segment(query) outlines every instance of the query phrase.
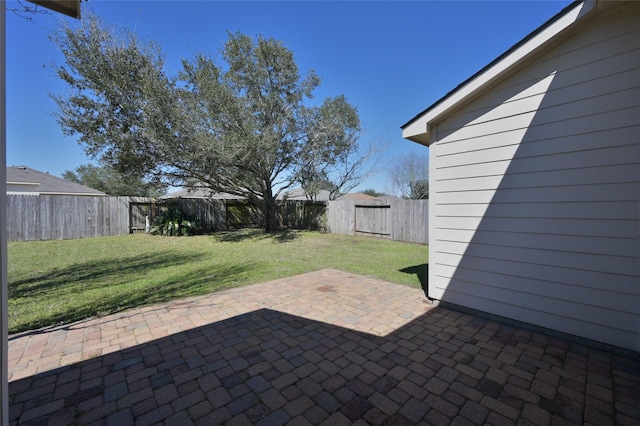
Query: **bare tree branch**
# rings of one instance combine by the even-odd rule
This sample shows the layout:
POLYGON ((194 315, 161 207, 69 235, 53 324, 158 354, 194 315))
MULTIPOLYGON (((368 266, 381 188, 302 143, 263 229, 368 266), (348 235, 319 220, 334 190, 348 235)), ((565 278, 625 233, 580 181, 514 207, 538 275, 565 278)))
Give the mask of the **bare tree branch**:
POLYGON ((51 13, 47 9, 39 6, 35 4, 24 2, 21 0, 17 0, 19 7, 6 7, 6 10, 11 12, 20 17, 30 22, 34 23, 34 16, 39 15, 46 15, 51 13))
POLYGON ((393 161, 388 171, 394 192, 399 194, 405 198, 412 199, 427 199, 429 195, 429 174, 428 157, 425 155, 418 155, 411 153, 404 156, 400 157, 393 161))

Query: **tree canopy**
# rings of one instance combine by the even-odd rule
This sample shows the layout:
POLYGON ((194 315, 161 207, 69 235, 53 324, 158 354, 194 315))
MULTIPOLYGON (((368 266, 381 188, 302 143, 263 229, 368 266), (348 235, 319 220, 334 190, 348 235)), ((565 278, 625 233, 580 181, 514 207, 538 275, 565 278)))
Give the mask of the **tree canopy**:
POLYGON ((313 92, 321 82, 313 70, 302 76, 292 53, 280 40, 230 33, 217 58, 200 53, 190 60, 183 59, 181 72, 175 76, 165 73, 163 52, 154 41, 143 41, 126 29, 106 27, 96 16, 87 16, 77 27, 66 26, 53 38, 64 55, 66 64, 57 67, 57 73, 69 86, 70 92, 53 96, 59 107, 58 120, 66 135, 76 135, 88 155, 119 172, 174 186, 199 187, 242 196, 263 211, 266 231, 277 229, 276 200, 278 194, 297 184, 311 191, 328 188, 336 195, 354 188, 368 174, 367 163, 376 151, 362 148, 360 141, 362 130, 357 110, 343 95, 327 98, 318 103, 311 103, 313 92))
POLYGON ((160 183, 146 182, 138 176, 127 176, 120 173, 108 166, 97 166, 89 164, 85 164, 77 167, 74 171, 66 170, 62 175, 63 179, 84 185, 91 188, 99 190, 112 196, 128 196, 157 197, 166 194, 166 187, 160 183))

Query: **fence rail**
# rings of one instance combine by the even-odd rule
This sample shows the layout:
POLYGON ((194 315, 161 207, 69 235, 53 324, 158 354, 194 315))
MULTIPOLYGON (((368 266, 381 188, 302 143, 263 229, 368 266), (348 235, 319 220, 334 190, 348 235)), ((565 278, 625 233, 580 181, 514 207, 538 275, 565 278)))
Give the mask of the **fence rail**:
MULTIPOLYGON (((155 200, 150 198, 41 195, 7 195, 8 241, 17 241, 65 239, 120 235, 145 231, 147 216, 151 220, 172 205, 177 204, 185 214, 196 220, 205 231, 218 231, 236 227, 260 225, 261 215, 250 208, 246 203, 235 200, 183 199, 155 200)), ((428 244, 428 201, 393 200, 371 202, 331 201, 325 204, 305 201, 288 201, 280 206, 281 225, 291 228, 320 229, 334 233, 350 235, 361 235, 415 243, 428 244)))

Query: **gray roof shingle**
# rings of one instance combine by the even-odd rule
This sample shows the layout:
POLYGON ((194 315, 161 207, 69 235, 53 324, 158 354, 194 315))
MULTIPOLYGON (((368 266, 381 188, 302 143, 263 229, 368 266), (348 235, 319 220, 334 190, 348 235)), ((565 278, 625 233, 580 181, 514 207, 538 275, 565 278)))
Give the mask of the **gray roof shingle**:
POLYGON ((14 166, 6 168, 7 177, 8 193, 14 192, 39 194, 46 195, 78 195, 107 196, 104 192, 76 183, 24 166, 14 166), (24 191, 17 190, 15 189, 23 187, 24 191))

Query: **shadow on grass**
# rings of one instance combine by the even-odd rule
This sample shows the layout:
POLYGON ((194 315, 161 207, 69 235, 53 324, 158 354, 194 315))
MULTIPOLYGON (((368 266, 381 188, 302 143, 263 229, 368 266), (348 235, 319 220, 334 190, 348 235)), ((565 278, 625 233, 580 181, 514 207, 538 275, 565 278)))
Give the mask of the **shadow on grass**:
POLYGON ((203 257, 202 255, 188 256, 169 251, 163 253, 132 256, 126 258, 110 259, 79 263, 60 269, 56 269, 41 275, 22 280, 10 281, 8 292, 10 298, 31 297, 44 293, 50 294, 59 290, 65 292, 75 283, 99 282, 103 285, 108 286, 114 278, 136 275, 140 276, 157 269, 196 260, 203 257))
POLYGON ((415 274, 418 278, 420 282, 422 289, 428 298, 428 271, 429 267, 428 263, 418 265, 404 268, 398 271, 408 274, 415 274))
POLYGON ((211 235, 219 242, 239 243, 252 241, 271 240, 280 243, 285 243, 293 241, 299 238, 299 234, 303 231, 287 229, 268 233, 262 229, 252 228, 245 228, 236 230, 219 232, 211 235))
POLYGON ((197 268, 173 270, 177 265, 198 260, 201 256, 187 256, 168 253, 138 256, 118 260, 116 264, 112 261, 85 262, 38 277, 9 283, 9 316, 15 318, 15 322, 9 326, 11 334, 40 328, 57 326, 92 317, 114 313, 141 306, 164 302, 179 298, 201 295, 244 284, 246 272, 256 267, 256 263, 237 263, 222 265, 201 266, 197 268))

